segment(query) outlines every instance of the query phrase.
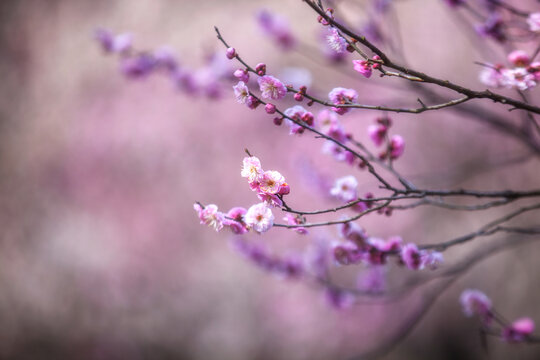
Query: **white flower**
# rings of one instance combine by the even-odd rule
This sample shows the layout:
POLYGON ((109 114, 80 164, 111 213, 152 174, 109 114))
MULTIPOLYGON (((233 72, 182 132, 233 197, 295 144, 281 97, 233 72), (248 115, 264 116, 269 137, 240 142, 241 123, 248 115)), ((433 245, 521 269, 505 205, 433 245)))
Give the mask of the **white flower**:
POLYGON ((341 199, 346 202, 352 201, 357 199, 357 191, 358 183, 355 177, 350 175, 336 180, 334 187, 330 190, 330 194, 341 199))

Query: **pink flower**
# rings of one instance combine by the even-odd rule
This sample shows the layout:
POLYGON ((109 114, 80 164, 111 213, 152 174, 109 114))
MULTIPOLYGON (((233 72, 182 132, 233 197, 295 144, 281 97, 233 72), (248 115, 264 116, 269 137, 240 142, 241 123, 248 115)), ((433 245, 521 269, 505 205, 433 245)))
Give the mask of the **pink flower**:
POLYGON ((194 207, 195 211, 197 211, 201 223, 209 226, 213 228, 217 231, 221 230, 223 228, 223 224, 225 219, 223 213, 219 212, 217 206, 213 204, 210 204, 203 208, 200 204, 196 203, 195 202, 194 207))
POLYGON ((329 110, 326 109, 319 112, 316 118, 317 119, 316 123, 321 132, 327 134, 330 129, 335 127, 339 127, 341 126, 339 122, 338 118, 335 113, 329 111, 329 110))
POLYGON ((228 47, 226 51, 226 56, 228 59, 232 59, 237 56, 235 48, 231 47, 228 47))
POLYGON ((385 240, 377 238, 370 238, 368 239, 368 243, 380 251, 383 252, 395 251, 400 250, 402 242, 403 242, 401 237, 399 236, 394 236, 385 240))
MULTIPOLYGON (((284 111, 285 115, 297 121, 297 122, 304 123, 303 119, 310 116, 312 117, 314 116, 300 105, 296 105, 289 108, 284 111)), ((300 134, 304 132, 304 128, 288 119, 287 118, 290 128, 290 134, 300 134)))
POLYGON ((252 229, 258 233, 266 232, 273 226, 274 216, 270 208, 264 203, 260 203, 250 207, 247 211, 244 217, 244 220, 247 226, 252 229))
POLYGON ((503 340, 510 342, 521 342, 525 340, 528 336, 532 334, 535 328, 535 324, 533 320, 527 317, 518 319, 512 323, 509 327, 505 328, 502 332, 502 336, 503 340))
POLYGON ((258 198, 268 206, 273 207, 281 207, 283 204, 282 200, 276 195, 275 194, 271 194, 260 192, 257 193, 258 198))
POLYGON ((287 92, 287 88, 285 86, 281 81, 274 77, 269 75, 264 75, 266 76, 259 77, 258 82, 260 89, 262 98, 269 99, 278 100, 284 98, 287 92))
MULTIPOLYGON (((339 105, 355 103, 358 97, 357 92, 353 89, 349 89, 338 87, 331 90, 329 94, 329 98, 334 104, 339 105)), ((351 109, 347 108, 341 108, 333 107, 332 110, 341 115, 346 113, 351 109)))
POLYGON ((489 319, 491 316, 491 310, 492 304, 490 299, 483 293, 477 290, 468 289, 463 292, 460 297, 460 302, 462 306, 464 314, 469 317, 470 317, 476 314, 480 316, 485 319, 489 319))
POLYGON ((276 194, 280 191, 281 186, 285 184, 285 178, 277 171, 266 171, 258 178, 259 186, 259 191, 263 193, 270 194, 276 194))
POLYGON ((523 68, 516 68, 514 69, 504 69, 501 71, 502 77, 502 85, 509 88, 516 88, 520 90, 526 90, 536 86, 535 76, 533 74, 529 73, 527 69, 523 68))
POLYGON ((367 61, 363 60, 353 60, 353 66, 354 70, 355 70, 367 78, 369 78, 372 74, 372 68, 371 64, 367 61))
POLYGON ((529 26, 530 31, 535 32, 540 32, 540 12, 536 12, 538 13, 531 13, 528 18, 527 21, 527 23, 529 26))
POLYGON ((340 224, 338 228, 341 237, 354 243, 359 247, 363 247, 366 245, 367 235, 366 231, 360 226, 356 223, 352 222, 346 222, 348 223, 340 224))
MULTIPOLYGON (((296 216, 292 214, 288 214, 282 219, 286 221, 287 221, 288 225, 301 225, 302 223, 302 218, 298 216, 296 216)), ((302 235, 304 235, 308 234, 307 228, 300 226, 298 227, 293 228, 293 230, 302 235)))
POLYGON ((339 33, 335 28, 330 28, 328 33, 326 37, 327 42, 331 49, 335 51, 337 53, 343 53, 346 51, 347 45, 348 45, 346 41, 339 33))
POLYGON ((234 71, 233 76, 242 81, 245 83, 247 83, 249 79, 249 72, 246 70, 242 69, 238 69, 234 71))
POLYGON ((131 50, 132 44, 132 35, 128 33, 114 35, 109 31, 105 29, 97 29, 95 32, 95 38, 100 44, 103 50, 108 53, 118 53, 120 54, 127 53, 131 50))
POLYGON ((249 90, 246 84, 242 81, 239 81, 237 85, 233 86, 234 92, 238 103, 245 104, 250 94, 249 95, 249 90))
POLYGON ((444 261, 443 254, 440 252, 434 251, 430 251, 432 252, 423 252, 421 255, 421 260, 422 264, 421 267, 423 268, 425 267, 431 270, 436 270, 444 261))
POLYGON ((529 64, 531 59, 530 58, 528 54, 524 51, 520 50, 515 50, 510 53, 507 58, 509 62, 516 66, 521 67, 525 67, 529 64))
POLYGON ((390 140, 390 158, 392 159, 396 159, 398 158, 404 153, 405 143, 404 139, 399 135, 393 135, 390 140))
POLYGON ((357 245, 351 242, 347 242, 345 243, 337 243, 333 244, 332 249, 332 253, 335 261, 337 265, 346 265, 357 264, 362 260, 363 256, 363 252, 359 249, 357 245))
POLYGON ((368 134, 370 138, 375 144, 377 146, 381 146, 383 143, 385 139, 388 130, 386 126, 379 124, 375 125, 372 125, 368 126, 368 134))
POLYGON ((295 47, 296 41, 291 31, 288 23, 286 19, 280 16, 263 9, 258 12, 256 16, 257 21, 260 27, 266 35, 270 37, 284 50, 289 50, 295 47))
POLYGON ((350 175, 336 180, 334 187, 330 190, 330 194, 346 202, 348 202, 358 199, 357 192, 358 183, 355 177, 350 175))
POLYGON ((243 160, 243 166, 241 172, 241 176, 247 178, 249 183, 254 191, 253 186, 258 185, 258 180, 259 176, 263 173, 263 170, 260 161, 257 157, 252 156, 250 157, 245 157, 243 160))
POLYGON ((401 252, 401 259, 409 269, 413 270, 417 270, 421 269, 422 265, 421 257, 421 253, 415 243, 408 243, 402 247, 401 252))
POLYGON ((503 67, 499 65, 495 65, 494 67, 489 66, 484 68, 480 73, 479 78, 482 83, 489 87, 497 88, 503 86, 502 82, 503 78, 501 72, 503 69, 503 67))
POLYGON ((224 225, 229 227, 233 233, 238 234, 243 234, 249 231, 248 230, 243 220, 245 214, 247 210, 242 207, 235 207, 231 209, 227 214, 228 220, 227 217, 224 221, 224 225))

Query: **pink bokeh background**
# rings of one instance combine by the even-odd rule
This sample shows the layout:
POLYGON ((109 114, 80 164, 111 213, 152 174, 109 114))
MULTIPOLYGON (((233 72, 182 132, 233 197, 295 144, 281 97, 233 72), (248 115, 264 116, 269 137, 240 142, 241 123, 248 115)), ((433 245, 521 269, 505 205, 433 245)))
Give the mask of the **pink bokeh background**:
MULTIPOLYGON (((264 168, 280 170, 292 188, 289 204, 308 210, 338 205, 316 186, 315 175, 333 179, 353 173, 366 191, 382 194, 367 173, 335 162, 319 152, 323 142, 310 136, 290 137, 285 128, 273 126, 270 116, 237 104, 228 86, 219 102, 181 94, 168 80, 158 76, 130 82, 119 73, 115 57, 105 56, 91 37, 96 26, 134 33, 137 48, 152 49, 165 44, 176 50, 183 65, 196 68, 208 51, 223 50, 213 31, 214 24, 250 63, 266 62, 270 70, 292 66, 308 68, 313 76, 313 89, 323 96, 335 86, 356 87, 363 102, 415 106, 416 96, 397 79, 359 79, 347 63, 335 72, 317 50, 318 25, 312 12, 300 1, 92 1, 7 1, 1 5, 1 46, 7 55, 0 61, 1 89, 0 208, 0 357, 8 359, 303 359, 337 359, 350 357, 385 339, 423 297, 421 291, 391 304, 362 305, 338 312, 325 304, 319 289, 297 282, 279 279, 257 269, 229 248, 230 233, 217 233, 199 224, 192 203, 216 203, 223 209, 258 202, 239 173, 245 147, 262 160, 264 168), (282 54, 256 27, 253 14, 263 6, 289 18, 293 31, 307 43, 297 52, 282 54)), ((462 115, 449 111, 395 116, 394 132, 403 135, 407 142, 406 154, 395 166, 419 184, 435 188, 532 188, 538 184, 538 160, 482 171, 500 160, 527 154, 527 149, 516 141, 462 115)), ((463 317, 456 298, 465 287, 481 287, 510 318, 528 315, 538 319, 538 246, 533 245, 493 257, 474 268, 443 295, 420 324, 388 359, 477 358, 482 354, 476 323, 463 317)), ((442 1, 408 1, 397 3, 398 20, 389 25, 400 28, 407 61, 425 71, 479 89, 475 60, 487 60, 461 22, 448 12, 442 1)), ((471 231, 502 213, 499 208, 476 214, 424 208, 408 212, 397 212, 390 218, 373 214, 360 222, 371 234, 384 237, 398 234, 415 243, 442 241, 471 231)), ((336 230, 324 227, 305 238, 278 228, 249 240, 266 243, 278 253, 305 251, 316 238, 335 239, 336 230)), ((536 359, 539 353, 534 347, 511 347, 494 341, 490 344, 493 358, 536 359)), ((367 110, 342 117, 345 127, 367 143, 366 128, 378 114, 367 110)), ((360 7, 349 6, 346 19, 359 23, 365 16, 360 7)), ((475 246, 454 249, 446 255, 450 264, 475 246)), ((345 283, 354 283, 354 273, 346 268, 338 278, 345 283)), ((390 277, 399 282, 403 271, 392 267, 390 277)), ((487 45, 496 62, 505 56, 487 45)), ((502 107, 493 110, 506 114, 502 107)))

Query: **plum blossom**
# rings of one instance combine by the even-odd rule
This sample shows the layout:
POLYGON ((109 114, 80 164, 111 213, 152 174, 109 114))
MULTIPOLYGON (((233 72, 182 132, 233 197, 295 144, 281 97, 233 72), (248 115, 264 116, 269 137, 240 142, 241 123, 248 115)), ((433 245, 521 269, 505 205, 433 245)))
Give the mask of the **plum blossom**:
POLYGON ((280 99, 284 98, 287 92, 287 88, 285 86, 281 81, 274 77, 269 75, 264 75, 266 76, 259 77, 258 82, 261 92, 261 96, 266 99, 280 100, 280 99))
POLYGON ((463 311, 466 316, 470 317, 476 314, 480 316, 485 319, 489 319, 491 316, 491 312, 492 302, 485 294, 478 290, 473 290, 470 289, 463 291, 460 297, 460 302, 462 306, 463 311))
MULTIPOLYGON (((296 216, 292 214, 287 214, 283 219, 283 220, 287 221, 288 225, 301 225, 303 222, 301 217, 300 216, 296 216)), ((305 227, 299 226, 292 229, 299 234, 304 235, 308 234, 308 230, 305 227)))
POLYGON ((266 203, 260 203, 250 207, 247 211, 244 217, 244 220, 247 226, 252 229, 258 233, 262 233, 268 231, 273 225, 274 220, 274 216, 271 210, 266 203))
POLYGON ((503 86, 503 77, 500 71, 504 68, 500 65, 492 66, 488 64, 488 66, 484 67, 479 76, 480 81, 485 85, 489 87, 498 88, 503 86))
POLYGON ((520 50, 515 50, 508 54, 508 61, 514 65, 519 67, 523 67, 527 66, 530 62, 530 58, 528 54, 524 51, 520 50))
POLYGON ((533 32, 540 32, 540 12, 535 12, 537 13, 532 13, 528 16, 527 21, 528 26, 529 24, 529 30, 533 32))
POLYGON ((346 202, 348 202, 358 199, 357 192, 358 183, 355 177, 351 175, 337 179, 333 187, 330 191, 330 194, 346 202))
POLYGON ((268 194, 277 194, 285 183, 285 178, 277 171, 265 171, 259 178, 259 191, 268 194))
POLYGON ((527 68, 517 68, 513 69, 504 69, 501 71, 502 77, 502 82, 503 86, 511 88, 516 88, 520 90, 526 90, 536 86, 535 76, 528 72, 527 68))
POLYGON ((525 318, 520 318, 514 321, 511 325, 507 327, 502 330, 502 336, 503 340, 510 342, 521 342, 525 340, 528 336, 532 334, 535 328, 535 324, 533 320, 527 317, 523 317, 525 318))
POLYGON ((401 258, 404 263, 409 269, 414 270, 418 270, 422 268, 421 253, 415 243, 408 243, 402 247, 401 252, 401 258))
POLYGON ((95 38, 100 44, 103 50, 108 53, 120 53, 118 54, 126 53, 130 51, 132 46, 132 34, 126 33, 116 35, 112 34, 109 30, 103 29, 97 29, 95 32, 95 38))
POLYGON ((256 182, 259 177, 263 172, 260 160, 254 156, 249 157, 245 157, 243 160, 243 166, 241 172, 241 176, 247 178, 250 183, 256 182))
MULTIPOLYGON (((285 115, 301 123, 305 123, 305 119, 309 119, 313 120, 313 115, 300 105, 296 105, 289 108, 284 111, 285 115)), ((290 128, 290 134, 301 134, 304 132, 304 128, 301 126, 288 119, 287 118, 290 128)), ((310 125, 307 122, 306 125, 310 125)))
POLYGON ((296 40, 293 35, 286 19, 280 16, 270 12, 265 9, 261 9, 256 15, 256 19, 260 27, 265 34, 273 39, 276 44, 284 50, 291 50, 296 44, 296 40))
POLYGON ((353 66, 354 70, 358 72, 367 78, 369 78, 372 74, 372 67, 370 63, 368 61, 364 60, 353 60, 353 66))
POLYGON ((238 69, 234 71, 233 76, 242 81, 245 83, 247 83, 249 79, 249 73, 247 70, 243 69, 238 69))
POLYGON ((230 228, 234 234, 243 234, 249 231, 245 224, 243 220, 244 216, 247 211, 244 207, 234 207, 228 211, 227 215, 224 221, 224 225, 230 228))
POLYGON ((335 28, 330 28, 326 37, 327 42, 331 49, 332 49, 337 53, 343 53, 345 52, 347 47, 347 43, 346 41, 339 33, 335 28))
POLYGON ((247 86, 243 81, 239 81, 237 85, 233 86, 234 91, 236 99, 238 103, 245 104, 250 94, 249 95, 249 90, 247 86))
POLYGON ((194 210, 198 212, 199 219, 201 224, 207 225, 213 228, 217 231, 221 230, 223 228, 225 219, 224 214, 218 211, 218 207, 214 204, 210 204, 203 208, 200 204, 196 203, 194 205, 194 210))
POLYGON ((421 267, 423 268, 427 268, 431 270, 435 270, 444 262, 444 258, 442 253, 441 252, 433 251, 428 252, 424 251, 425 252, 421 252, 421 260, 422 264, 421 267))
POLYGON ((393 135, 390 140, 390 158, 392 159, 396 159, 400 157, 404 152, 405 144, 405 142, 402 136, 398 135, 393 135))
POLYGON ((388 129, 387 127, 381 124, 375 124, 368 126, 368 127, 367 131, 370 138, 374 143, 377 146, 381 146, 383 143, 385 139, 388 129))
MULTIPOLYGON (((357 92, 353 89, 348 89, 341 87, 332 89, 329 94, 329 98, 334 104, 339 105, 355 103, 358 98, 357 92)), ((332 110, 341 115, 346 113, 351 109, 345 108, 332 107, 332 110)))

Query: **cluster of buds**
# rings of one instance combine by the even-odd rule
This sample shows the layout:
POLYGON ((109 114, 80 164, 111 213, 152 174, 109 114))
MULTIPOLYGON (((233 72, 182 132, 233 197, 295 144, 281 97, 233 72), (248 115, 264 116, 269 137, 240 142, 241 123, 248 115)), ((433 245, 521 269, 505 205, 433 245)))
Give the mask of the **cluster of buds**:
MULTIPOLYGON (((333 20, 334 18, 334 9, 332 8, 327 8, 325 12, 325 14, 328 18, 333 20)), ((330 23, 329 21, 322 16, 318 16, 317 21, 324 26, 328 26, 330 23)))
POLYGON ((394 255, 399 255, 399 263, 412 270, 421 270, 427 268, 433 270, 437 269, 443 261, 443 255, 439 252, 421 250, 413 243, 404 244, 400 236, 394 236, 385 240, 373 237, 369 237, 363 229, 354 223, 345 223, 340 229, 341 236, 347 241, 343 242, 335 243, 332 248, 333 258, 338 265, 349 265, 362 263, 368 265, 382 265, 386 264, 388 257, 394 255))
POLYGON ((373 68, 374 69, 380 69, 382 65, 378 62, 381 58, 377 55, 373 56, 372 60, 353 60, 353 66, 354 70, 358 72, 367 78, 371 77, 373 68))
POLYGON ((513 343, 524 342, 530 339, 535 328, 535 324, 533 320, 527 317, 517 319, 511 323, 507 323, 497 316, 493 308, 492 301, 482 292, 478 290, 467 289, 463 291, 460 297, 460 301, 464 314, 469 317, 476 315, 479 317, 483 328, 494 333, 499 333, 502 340, 513 343), (500 329, 495 328, 498 322, 500 329))
POLYGON ((381 146, 386 143, 386 149, 379 154, 379 158, 383 160, 388 158, 394 160, 400 157, 404 152, 405 146, 405 142, 402 136, 396 135, 389 137, 388 133, 391 126, 392 126, 392 122, 390 118, 386 116, 375 119, 377 124, 370 125, 367 130, 370 138, 376 146, 381 146))

